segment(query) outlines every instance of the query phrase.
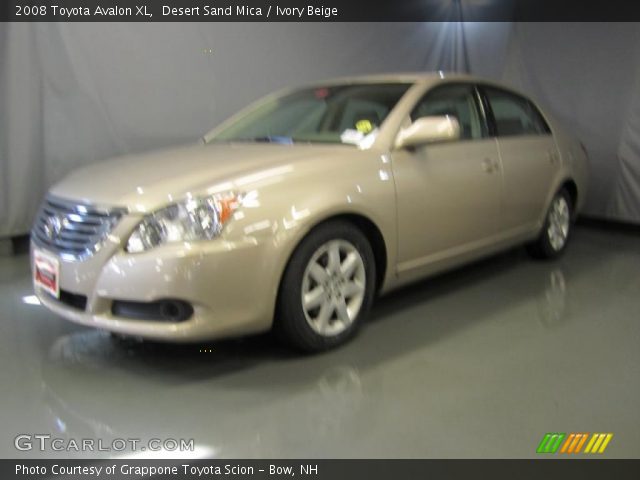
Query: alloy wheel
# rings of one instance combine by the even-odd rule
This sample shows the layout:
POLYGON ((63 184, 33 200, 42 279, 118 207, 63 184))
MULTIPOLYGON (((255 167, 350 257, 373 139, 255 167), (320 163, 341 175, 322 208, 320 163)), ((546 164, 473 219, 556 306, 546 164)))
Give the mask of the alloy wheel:
POLYGON ((558 195, 554 200, 549 213, 549 218, 547 232, 549 243, 555 252, 562 250, 567 240, 570 226, 570 208, 564 196, 558 195))
POLYGON ((308 263, 303 276, 301 294, 301 300, 305 318, 312 329, 317 333, 323 336, 333 336, 338 335, 346 330, 356 318, 361 309, 365 297, 366 281, 366 271, 362 256, 356 247, 346 240, 331 240, 320 246, 312 256, 308 263))

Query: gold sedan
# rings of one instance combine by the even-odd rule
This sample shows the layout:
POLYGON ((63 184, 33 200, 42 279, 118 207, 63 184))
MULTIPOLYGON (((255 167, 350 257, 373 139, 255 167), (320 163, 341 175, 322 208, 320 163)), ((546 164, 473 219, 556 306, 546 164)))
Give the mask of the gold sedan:
POLYGON ((72 321, 126 335, 173 342, 197 341, 261 332, 274 328, 283 339, 301 350, 318 351, 334 347, 354 336, 375 295, 517 244, 525 244, 536 257, 555 257, 565 250, 574 217, 586 200, 587 162, 585 149, 528 98, 510 89, 475 77, 418 74, 359 77, 326 82, 269 96, 243 111, 206 135, 200 144, 110 160, 78 170, 53 187, 43 202, 32 232, 32 266, 35 292, 48 309, 72 321))

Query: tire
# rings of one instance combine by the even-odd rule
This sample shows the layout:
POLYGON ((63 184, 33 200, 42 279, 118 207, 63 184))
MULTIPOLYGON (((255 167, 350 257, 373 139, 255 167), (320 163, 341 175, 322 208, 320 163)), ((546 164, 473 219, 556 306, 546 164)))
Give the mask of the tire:
POLYGON ((531 256, 538 259, 552 259, 561 255, 565 250, 571 234, 573 213, 573 207, 571 198, 569 194, 565 189, 561 189, 554 197, 548 210, 543 228, 536 240, 526 247, 531 256))
POLYGON ((292 255, 283 276, 279 290, 274 327, 276 335, 288 345, 304 352, 318 352, 331 349, 343 344, 353 337, 371 305, 376 283, 375 261, 371 246, 364 234, 349 222, 337 220, 322 224, 311 231, 302 241, 292 255))

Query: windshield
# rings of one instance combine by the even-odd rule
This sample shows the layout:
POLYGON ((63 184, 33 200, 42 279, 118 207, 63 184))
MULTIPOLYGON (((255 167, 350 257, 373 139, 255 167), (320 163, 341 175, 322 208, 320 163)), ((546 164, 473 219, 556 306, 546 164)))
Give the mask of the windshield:
POLYGON ((310 88, 294 92, 266 102, 223 129, 208 140, 213 142, 228 141, 290 143, 300 142, 311 143, 335 143, 358 144, 366 135, 374 134, 392 109, 409 87, 409 84, 394 83, 392 84, 352 84, 310 88))

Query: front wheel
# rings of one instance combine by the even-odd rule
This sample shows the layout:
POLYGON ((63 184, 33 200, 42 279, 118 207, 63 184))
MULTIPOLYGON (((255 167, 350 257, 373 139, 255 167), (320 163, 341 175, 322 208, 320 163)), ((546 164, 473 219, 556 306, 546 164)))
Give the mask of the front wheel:
POLYGON ((371 304, 375 287, 375 263, 371 246, 361 231, 347 222, 333 221, 316 228, 302 241, 292 256, 283 277, 280 290, 274 327, 279 336, 290 345, 307 352, 315 352, 330 349, 343 343, 353 336, 371 304))
POLYGON ((528 251, 533 257, 547 259, 554 258, 560 255, 565 249, 568 242, 571 230, 572 208, 572 204, 571 197, 565 189, 561 189, 556 195, 552 201, 547 214, 544 226, 537 240, 528 246, 528 251))

